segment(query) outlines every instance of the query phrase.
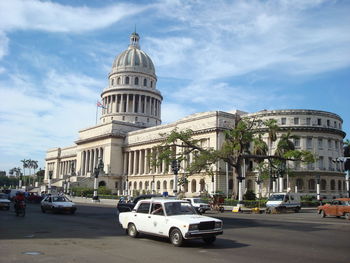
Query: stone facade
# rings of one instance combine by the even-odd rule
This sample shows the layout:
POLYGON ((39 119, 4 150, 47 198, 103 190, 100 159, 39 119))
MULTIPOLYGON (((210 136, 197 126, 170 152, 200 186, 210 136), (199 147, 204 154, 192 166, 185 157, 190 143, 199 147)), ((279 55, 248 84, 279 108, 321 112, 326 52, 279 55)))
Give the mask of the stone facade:
MULTIPOLYGON (((305 193, 314 193, 315 189, 313 181, 316 174, 322 174, 321 192, 325 195, 338 195, 345 192, 343 175, 339 166, 333 164, 331 160, 342 155, 342 140, 345 135, 341 129, 342 119, 336 114, 321 111, 305 110, 289 110, 263 111, 251 114, 240 111, 224 112, 218 111, 199 113, 194 114, 169 124, 161 125, 161 104, 163 98, 156 86, 157 79, 153 63, 147 54, 140 49, 138 33, 132 33, 129 48, 116 57, 109 75, 109 86, 101 92, 103 107, 99 125, 80 130, 78 138, 73 146, 48 150, 46 157, 45 182, 52 172, 52 181, 55 186, 62 187, 65 181, 69 180, 71 185, 88 186, 92 187, 94 170, 100 158, 104 162, 104 174, 99 177, 99 185, 104 185, 115 193, 120 194, 150 192, 168 192, 172 194, 176 186, 171 168, 164 163, 156 167, 152 166, 149 157, 153 154, 153 147, 159 144, 162 138, 160 134, 168 133, 175 129, 183 130, 190 129, 194 131, 196 139, 199 139, 203 147, 219 149, 224 141, 224 135, 223 131, 234 127, 236 120, 241 117, 265 119, 275 118, 282 129, 279 135, 290 129, 292 133, 300 136, 300 140, 295 142, 298 148, 312 151, 319 156, 319 161, 312 166, 306 166, 302 165, 293 167, 295 174, 288 182, 288 186, 293 188, 298 185, 297 191, 305 193)), ((189 196, 195 196, 205 192, 220 192, 237 195, 237 180, 233 170, 222 162, 218 162, 213 168, 215 177, 210 177, 204 173, 188 176, 188 184, 181 189, 189 196)), ((246 189, 256 189, 254 174, 249 173, 244 183, 246 189)), ((178 176, 185 176, 187 163, 183 163, 178 176)), ((265 182, 264 195, 268 192, 265 182)))

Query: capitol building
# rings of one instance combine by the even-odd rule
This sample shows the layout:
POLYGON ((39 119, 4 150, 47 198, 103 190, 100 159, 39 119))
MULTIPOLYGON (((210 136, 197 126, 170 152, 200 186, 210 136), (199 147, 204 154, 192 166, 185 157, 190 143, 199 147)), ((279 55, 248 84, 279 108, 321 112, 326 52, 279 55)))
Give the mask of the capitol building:
MULTIPOLYGON (((64 186, 69 180, 71 186, 93 186, 94 170, 100 159, 104 162, 104 171, 98 178, 98 186, 105 186, 117 194, 147 193, 151 192, 172 194, 177 187, 171 167, 163 163, 157 166, 152 165, 149 157, 157 154, 153 148, 162 142, 162 134, 169 133, 176 128, 180 130, 191 129, 203 147, 219 149, 224 141, 224 131, 233 128, 237 119, 244 117, 264 120, 275 119, 280 128, 277 138, 290 131, 299 138, 294 140, 296 149, 308 150, 316 155, 317 160, 314 164, 290 163, 289 168, 293 170, 287 182, 285 178, 281 189, 296 191, 303 194, 316 195, 316 178, 320 179, 321 197, 330 198, 346 194, 345 178, 341 165, 332 161, 343 155, 343 141, 345 134, 342 130, 343 119, 338 114, 316 110, 297 109, 275 110, 265 110, 254 113, 248 113, 237 110, 227 112, 215 111, 192 114, 173 123, 162 124, 161 117, 163 96, 157 86, 157 78, 154 65, 151 59, 140 47, 140 36, 135 32, 131 34, 129 47, 115 58, 108 79, 108 87, 101 92, 101 99, 103 106, 99 123, 97 125, 80 130, 77 139, 71 146, 54 148, 47 151, 45 162, 45 183, 51 177, 51 184, 59 188, 64 186)), ((238 182, 233 168, 226 168, 225 162, 218 162, 214 169, 214 176, 205 175, 205 172, 188 176, 188 181, 181 190, 188 196, 197 196, 205 192, 222 192, 229 195, 238 195, 238 182)), ((246 176, 243 189, 259 192, 253 168, 246 176)), ((268 182, 263 182, 262 187, 263 196, 270 191, 268 182)), ((182 163, 178 176, 186 175, 186 163, 182 163)), ((274 152, 278 140, 271 145, 274 152)), ((268 141, 267 134, 262 139, 268 141)))

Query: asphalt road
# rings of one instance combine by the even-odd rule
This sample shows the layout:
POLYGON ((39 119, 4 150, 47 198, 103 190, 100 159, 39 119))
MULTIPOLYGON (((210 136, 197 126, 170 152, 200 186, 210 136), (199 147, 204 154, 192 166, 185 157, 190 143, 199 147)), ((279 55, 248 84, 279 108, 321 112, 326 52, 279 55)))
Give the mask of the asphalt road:
POLYGON ((210 215, 224 220, 224 234, 218 238, 214 245, 206 245, 200 240, 190 241, 183 247, 174 247, 167 239, 154 237, 144 236, 134 239, 129 237, 122 231, 117 222, 117 216, 115 208, 90 205, 79 205, 76 215, 62 214, 41 213, 39 205, 28 205, 26 217, 21 218, 16 217, 13 211, 0 211, 0 263, 6 263, 19 262, 23 263, 30 262, 60 263, 73 262, 85 263, 134 262, 146 263, 151 262, 233 262, 246 263, 285 262, 350 263, 350 221, 340 218, 321 218, 313 211, 303 211, 297 214, 292 213, 284 214, 239 214, 228 212, 210 215))

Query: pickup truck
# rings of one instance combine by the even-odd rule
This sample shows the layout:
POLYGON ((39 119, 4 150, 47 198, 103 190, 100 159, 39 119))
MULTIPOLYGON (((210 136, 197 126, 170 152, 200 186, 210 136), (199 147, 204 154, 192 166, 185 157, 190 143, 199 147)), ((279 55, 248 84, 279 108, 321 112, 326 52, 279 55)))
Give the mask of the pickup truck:
POLYGON ((132 211, 119 214, 119 222, 122 227, 130 237, 137 237, 141 233, 159 236, 168 237, 174 246, 182 246, 185 240, 194 239, 203 239, 204 242, 208 244, 215 242, 217 235, 223 234, 223 222, 218 219, 200 215, 198 215, 193 207, 188 201, 163 198, 153 198, 146 200, 142 200, 138 202, 132 211))

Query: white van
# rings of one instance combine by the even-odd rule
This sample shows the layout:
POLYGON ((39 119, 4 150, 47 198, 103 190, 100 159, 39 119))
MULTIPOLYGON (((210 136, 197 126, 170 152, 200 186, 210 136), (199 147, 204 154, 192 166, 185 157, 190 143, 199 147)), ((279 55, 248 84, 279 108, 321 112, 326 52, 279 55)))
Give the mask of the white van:
POLYGON ((270 195, 266 204, 266 212, 268 213, 274 210, 279 211, 290 210, 294 210, 295 212, 299 212, 301 208, 300 194, 288 192, 282 192, 280 193, 274 193, 270 195))

